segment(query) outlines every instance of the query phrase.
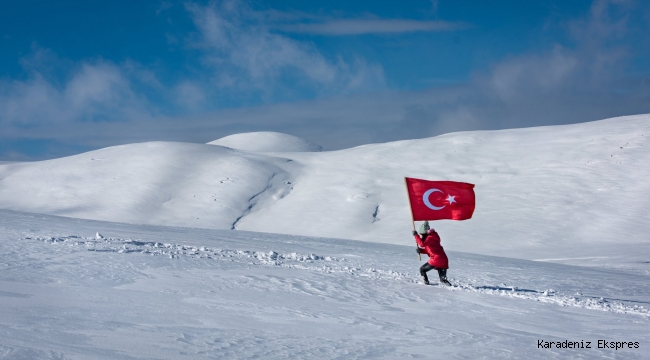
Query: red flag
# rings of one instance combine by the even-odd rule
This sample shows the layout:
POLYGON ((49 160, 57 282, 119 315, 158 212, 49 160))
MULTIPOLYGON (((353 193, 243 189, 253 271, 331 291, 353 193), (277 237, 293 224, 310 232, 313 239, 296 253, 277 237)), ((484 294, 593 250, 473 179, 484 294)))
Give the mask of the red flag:
POLYGON ((447 219, 458 220, 465 220, 471 218, 475 208, 475 195, 473 189, 475 184, 449 181, 432 181, 410 178, 405 178, 412 213, 414 221, 447 219))

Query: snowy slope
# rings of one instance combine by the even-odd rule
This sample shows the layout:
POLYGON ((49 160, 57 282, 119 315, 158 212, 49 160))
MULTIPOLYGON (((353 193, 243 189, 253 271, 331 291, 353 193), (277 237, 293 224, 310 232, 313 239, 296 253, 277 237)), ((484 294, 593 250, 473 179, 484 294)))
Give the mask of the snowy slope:
POLYGON ((435 224, 447 249, 475 253, 580 264, 634 267, 639 264, 637 249, 650 244, 650 211, 647 206, 650 197, 650 115, 638 115, 580 124, 537 128, 455 133, 424 139, 369 145, 334 152, 253 152, 208 145, 160 142, 119 146, 44 162, 0 165, 0 208, 81 218, 137 223, 242 230, 354 239, 411 246, 410 221, 403 181, 404 176, 476 183, 477 207, 473 220, 461 222, 442 221, 435 224))
POLYGON ((291 135, 274 132, 254 132, 250 133, 235 134, 207 143, 213 145, 218 145, 240 150, 259 152, 317 152, 323 150, 321 146, 291 135))
POLYGON ((152 142, 113 147, 69 157, 37 163, 27 163, 5 166, 0 193, 9 208, 76 217, 99 219, 136 223, 192 225, 230 229, 249 210, 249 199, 255 199, 256 194, 263 193, 281 197, 291 189, 283 183, 291 176, 279 166, 294 168, 286 159, 262 157, 218 146, 181 143, 152 142))
POLYGON ((449 275, 455 287, 423 286, 416 274, 419 264, 415 253, 402 246, 354 241, 231 231, 123 224, 0 211, 0 359, 403 359, 407 358, 438 359, 580 359, 647 359, 650 340, 650 291, 648 275, 455 252, 449 252, 452 266, 449 275), (538 343, 568 341, 591 345, 591 349, 538 349, 538 343), (623 349, 598 349, 598 341, 626 343, 623 349))

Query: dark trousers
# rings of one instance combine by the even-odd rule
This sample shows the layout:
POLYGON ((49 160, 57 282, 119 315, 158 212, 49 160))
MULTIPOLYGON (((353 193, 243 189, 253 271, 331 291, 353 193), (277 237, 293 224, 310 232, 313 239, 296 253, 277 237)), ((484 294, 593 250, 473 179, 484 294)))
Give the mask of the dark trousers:
POLYGON ((438 273, 440 280, 446 280, 446 273, 447 269, 442 269, 436 268, 427 262, 420 267, 420 273, 424 278, 424 279, 428 281, 427 272, 434 269, 438 271, 438 273))

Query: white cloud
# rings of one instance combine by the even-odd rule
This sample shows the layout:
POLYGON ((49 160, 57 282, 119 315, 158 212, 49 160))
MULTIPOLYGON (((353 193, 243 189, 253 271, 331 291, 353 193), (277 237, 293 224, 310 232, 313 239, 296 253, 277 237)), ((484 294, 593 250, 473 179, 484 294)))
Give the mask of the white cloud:
POLYGON ((98 106, 114 106, 128 98, 132 97, 128 80, 124 78, 120 70, 116 66, 108 64, 83 64, 80 69, 66 85, 63 91, 63 99, 65 104, 72 107, 72 110, 81 113, 87 112, 91 108, 98 106))
POLYGON ((24 81, 0 82, 0 125, 4 127, 12 125, 19 126, 26 126, 38 121, 37 119, 45 117, 50 117, 58 118, 68 110, 64 108, 56 105, 62 101, 62 94, 50 84, 39 74, 35 74, 30 80, 24 81))
POLYGON ((342 59, 330 60, 320 53, 314 45, 308 42, 296 40, 271 31, 268 14, 254 11, 240 1, 226 1, 205 7, 194 4, 187 6, 200 33, 200 38, 193 44, 206 51, 206 62, 211 65, 220 86, 228 86, 242 90, 250 91, 252 86, 268 94, 283 88, 307 88, 320 93, 336 93, 342 90, 353 91, 357 88, 368 88, 367 83, 384 86, 383 70, 379 64, 369 64, 365 61, 355 61, 352 65, 342 59))
POLYGON ((527 94, 528 89, 540 92, 548 92, 555 91, 564 84, 576 69, 580 62, 578 58, 568 50, 558 46, 547 54, 539 55, 522 56, 502 62, 495 66, 490 75, 489 85, 502 100, 508 101, 527 94))
POLYGON ((175 87, 176 100, 180 105, 191 110, 199 109, 200 105, 207 99, 204 92, 198 84, 188 81, 186 81, 179 84, 175 87))
POLYGON ((623 37, 629 32, 627 22, 631 11, 633 11, 633 2, 629 0, 595 0, 591 5, 588 16, 570 21, 567 26, 572 37, 578 41, 584 46, 594 49, 599 47, 614 39, 615 40, 623 37), (612 12, 617 12, 618 16, 614 17, 612 12))
POLYGON ((469 27, 467 23, 442 21, 423 21, 408 19, 336 19, 318 23, 309 23, 291 24, 283 25, 279 27, 282 31, 292 32, 339 36, 344 35, 379 34, 387 34, 417 32, 429 32, 452 31, 465 29, 469 27))
POLYGON ((79 122, 116 121, 127 121, 144 114, 145 101, 131 90, 130 81, 116 65, 105 62, 86 63, 81 64, 66 81, 59 85, 56 81, 48 80, 39 72, 31 70, 29 79, 22 81, 17 80, 0 82, 0 132, 7 136, 24 128, 42 129, 41 137, 56 127, 67 128, 79 122))

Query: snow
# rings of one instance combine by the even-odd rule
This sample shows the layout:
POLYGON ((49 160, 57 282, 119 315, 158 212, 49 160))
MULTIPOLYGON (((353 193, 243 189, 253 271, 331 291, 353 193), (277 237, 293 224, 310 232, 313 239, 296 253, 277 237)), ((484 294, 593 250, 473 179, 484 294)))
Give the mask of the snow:
POLYGON ((413 249, 397 245, 238 231, 135 225, 53 217, 0 210, 0 305, 4 311, 0 321, 0 358, 77 359, 330 358, 394 359, 399 358, 622 358, 639 359, 647 356, 650 297, 647 276, 619 271, 496 257, 449 251, 452 264, 449 275, 454 287, 422 286, 416 273, 419 263, 413 249), (592 341, 592 349, 537 349, 538 341, 592 341), (640 343, 640 349, 597 349, 597 340, 640 343), (93 235, 98 232, 105 235, 100 239, 93 235))
POLYGON ((117 146, 50 161, 0 164, 0 238, 0 359, 33 359, 376 358, 647 358, 650 335, 650 252, 648 196, 650 192, 650 115, 639 115, 573 125, 461 133, 326 152, 292 145, 290 135, 271 133, 240 134, 205 144, 154 142, 117 146), (439 285, 422 285, 412 237, 403 176, 476 183, 477 207, 472 220, 432 222, 449 254, 451 288, 439 285), (539 349, 538 341, 592 341, 592 349, 539 349), (638 343, 639 348, 597 349, 598 340, 638 343))
POLYGON ((208 143, 212 145, 218 145, 240 150, 256 152, 315 152, 324 151, 321 146, 298 137, 286 134, 274 132, 253 132, 230 135, 208 143))
POLYGON ((584 262, 578 258, 608 256, 604 249, 648 244, 650 182, 642 180, 650 177, 650 115, 639 115, 580 124, 537 128, 455 133, 431 138, 370 145, 338 151, 268 153, 252 152, 211 145, 163 142, 122 145, 49 161, 0 166, 0 208, 88 219, 144 224, 242 230, 349 239, 406 245, 410 245, 410 215, 404 188, 404 176, 476 183, 477 208, 472 220, 463 222, 441 221, 433 225, 442 235, 448 249, 482 254, 530 259, 576 259, 576 264, 584 262))

